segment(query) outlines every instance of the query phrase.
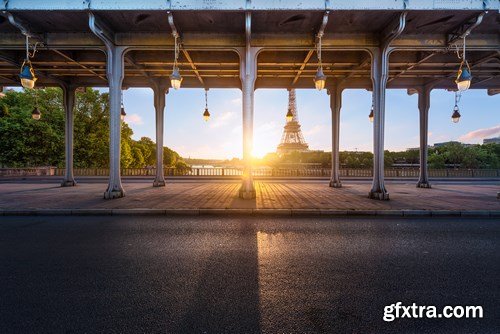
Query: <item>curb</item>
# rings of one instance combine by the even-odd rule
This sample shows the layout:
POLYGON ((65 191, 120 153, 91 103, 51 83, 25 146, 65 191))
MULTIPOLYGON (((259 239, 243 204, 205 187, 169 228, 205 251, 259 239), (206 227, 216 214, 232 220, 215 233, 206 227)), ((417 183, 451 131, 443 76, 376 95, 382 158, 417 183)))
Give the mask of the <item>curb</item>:
POLYGON ((26 209, 22 210, 16 209, 11 210, 7 209, 0 209, 0 216, 141 216, 145 215, 160 216, 204 216, 208 215, 229 216, 234 215, 287 217, 309 217, 313 216, 330 217, 410 217, 479 217, 483 218, 496 217, 500 217, 500 210, 466 210, 462 211, 458 210, 338 210, 316 209, 212 209, 202 208, 194 209, 182 208, 180 209, 26 209))

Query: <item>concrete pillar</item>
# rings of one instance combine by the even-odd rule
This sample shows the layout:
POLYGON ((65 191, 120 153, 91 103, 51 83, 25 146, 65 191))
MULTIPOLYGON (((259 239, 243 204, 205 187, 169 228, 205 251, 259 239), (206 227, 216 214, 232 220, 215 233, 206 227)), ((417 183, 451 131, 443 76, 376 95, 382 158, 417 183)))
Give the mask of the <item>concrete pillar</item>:
POLYGON ((124 76, 124 56, 127 46, 116 46, 114 39, 114 33, 108 29, 106 25, 102 22, 91 12, 89 14, 89 27, 96 36, 104 42, 106 49, 107 62, 106 65, 106 72, 109 86, 110 126, 110 170, 108 187, 104 194, 104 199, 112 199, 126 196, 121 182, 120 167, 121 141, 121 104, 122 84, 124 76))
POLYGON ((395 21, 387 26, 381 34, 381 39, 379 47, 371 49, 371 54, 372 58, 371 75, 373 91, 374 120, 373 124, 374 128, 374 166, 372 187, 369 193, 369 198, 383 200, 389 200, 389 192, 385 189, 384 178, 384 135, 385 113, 385 98, 386 88, 389 72, 389 53, 393 50, 390 46, 391 42, 399 36, 405 28, 407 12, 402 12, 395 21))
POLYGON ((160 187, 165 186, 165 181, 163 163, 163 154, 164 122, 165 99, 168 92, 168 87, 165 83, 158 82, 153 85, 154 97, 154 101, 156 120, 156 176, 153 183, 153 187, 160 187))
POLYGON ((76 87, 68 85, 62 85, 61 88, 63 92, 63 103, 65 111, 65 173, 64 178, 61 184, 62 187, 75 186, 76 184, 74 177, 73 168, 73 154, 74 124, 74 115, 75 95, 76 87))
POLYGON ((420 170, 419 179, 417 183, 417 187, 422 188, 431 188, 428 177, 428 168, 427 164, 428 158, 428 116, 430 105, 430 97, 431 89, 427 87, 422 87, 424 88, 418 90, 418 102, 420 126, 420 170))
POLYGON ((372 187, 369 193, 369 198, 383 200, 389 200, 389 194, 385 188, 384 179, 384 133, 385 111, 385 94, 388 75, 388 52, 383 48, 377 48, 372 53, 372 65, 371 72, 373 88, 373 96, 374 118, 373 126, 374 140, 373 139, 374 148, 373 152, 374 154, 373 177, 372 187))
POLYGON ((243 134, 243 153, 244 167, 242 179, 242 184, 239 190, 239 197, 245 199, 251 199, 256 197, 252 174, 252 160, 253 138, 254 102, 254 90, 256 77, 257 57, 258 48, 251 47, 250 43, 251 37, 251 13, 246 12, 246 46, 243 54, 240 54, 240 76, 242 83, 242 106, 243 134))
POLYGON ((329 184, 330 187, 341 188, 342 186, 340 178, 340 170, 339 147, 340 121, 340 114, 342 99, 342 88, 337 85, 333 85, 329 90, 330 100, 330 104, 332 119, 332 159, 331 176, 329 184))
POLYGON ((109 51, 107 67, 112 71, 108 75, 110 103, 110 175, 108 187, 104 194, 104 198, 109 199, 124 197, 125 195, 121 180, 120 162, 121 152, 121 103, 122 85, 124 69, 123 54, 124 56, 124 49, 120 47, 114 47, 109 51))

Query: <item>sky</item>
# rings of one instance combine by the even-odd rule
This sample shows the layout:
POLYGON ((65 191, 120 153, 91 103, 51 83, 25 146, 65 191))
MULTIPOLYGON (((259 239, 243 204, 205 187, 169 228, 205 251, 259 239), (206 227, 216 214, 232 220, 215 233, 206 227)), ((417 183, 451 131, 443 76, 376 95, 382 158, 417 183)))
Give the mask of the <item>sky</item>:
MULTIPOLYGON (((166 98, 164 144, 186 158, 200 158, 229 159, 242 156, 242 110, 241 91, 237 89, 210 89, 208 93, 208 105, 211 115, 210 121, 204 122, 202 115, 205 105, 203 89, 184 89, 178 90, 171 89, 166 98)), ((459 123, 452 123, 451 116, 454 104, 454 93, 443 90, 434 90, 431 94, 431 107, 429 113, 429 144, 453 140, 469 143, 482 143, 482 139, 500 136, 500 95, 488 96, 485 90, 471 90, 463 92, 459 107, 462 116, 459 123)), ((274 152, 281 139, 288 102, 288 92, 284 89, 258 89, 255 93, 254 116, 254 156, 261 157, 270 152, 274 152)), ((419 147, 419 117, 416 94, 411 96, 407 95, 406 90, 387 90, 386 101, 385 149, 396 151, 419 147)), ((371 92, 364 90, 344 90, 342 100, 340 135, 340 150, 373 151, 373 136, 372 125, 367 118, 371 107, 371 92)), ((310 149, 331 151, 331 113, 329 107, 329 97, 325 90, 299 89, 296 94, 299 119, 305 139, 310 149)), ((152 89, 130 88, 124 92, 124 103, 127 114, 126 121, 133 130, 135 139, 145 136, 155 140, 155 118, 152 89)))

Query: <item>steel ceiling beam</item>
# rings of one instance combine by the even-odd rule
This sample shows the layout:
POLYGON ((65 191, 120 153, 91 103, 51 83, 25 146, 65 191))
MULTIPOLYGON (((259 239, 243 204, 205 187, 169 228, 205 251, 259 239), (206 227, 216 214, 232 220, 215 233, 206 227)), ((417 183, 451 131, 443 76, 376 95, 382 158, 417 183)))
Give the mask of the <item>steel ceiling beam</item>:
MULTIPOLYGON (((203 86, 205 86, 203 79, 199 73, 187 50, 183 47, 182 46, 182 39, 181 42, 181 49, 184 55, 188 61, 192 70, 195 74, 202 85, 203 86)), ((176 38, 181 38, 180 34, 176 26, 174 21, 172 12, 168 11, 167 14, 168 22, 171 28, 173 37, 176 38)))
POLYGON ((164 0, 157 0, 139 1, 133 0, 107 1, 77 0, 53 1, 13 0, 0 1, 0 9, 23 11, 30 10, 47 10, 84 11, 91 10, 126 11, 135 10, 148 11, 163 10, 190 11, 208 10, 241 11, 247 10, 252 11, 262 11, 266 10, 281 11, 308 10, 318 11, 326 9, 331 10, 421 10, 498 10, 498 2, 491 0, 445 1, 395 0, 361 1, 341 0, 275 1, 255 1, 248 5, 245 0, 228 0, 206 1, 186 0, 182 1, 164 0))
MULTIPOLYGON (((496 51, 496 52, 490 54, 474 62, 470 65, 470 68, 473 69, 491 60, 496 58, 500 55, 500 51, 496 51)), ((445 78, 439 79, 429 83, 429 85, 433 86, 439 83, 454 77, 456 75, 455 73, 445 78)), ((470 85, 474 86, 474 82, 470 85)))
POLYGON ((471 18, 464 22, 452 32, 447 36, 447 46, 451 46, 460 41, 471 33, 471 31, 481 24, 483 18, 487 12, 483 12, 478 15, 471 18))
POLYGON ((315 50, 314 49, 310 49, 312 50, 309 50, 302 63, 293 80, 292 81, 291 85, 293 86, 297 82, 305 68, 310 59, 313 54, 315 50))
POLYGON ((107 78, 99 74, 90 68, 84 65, 70 57, 64 53, 56 49, 49 49, 52 51, 61 56, 67 60, 77 65, 83 69, 84 69, 98 77, 107 82, 107 78))
MULTIPOLYGON (((291 86, 295 85, 295 84, 298 80, 300 77, 302 72, 309 61, 315 50, 314 48, 310 50, 309 50, 300 67, 296 75, 292 81, 291 86)), ((329 15, 329 11, 326 11, 323 16, 322 23, 319 29, 317 34, 317 38, 323 38, 325 29, 328 22, 329 15)))
POLYGON ((30 38, 32 38, 37 39, 44 43, 44 38, 42 34, 33 33, 28 24, 21 19, 6 11, 0 11, 0 15, 1 15, 7 18, 10 23, 11 24, 18 29, 19 29, 22 34, 30 38))
MULTIPOLYGON (((67 83, 54 76, 49 74, 44 71, 39 71, 41 70, 34 69, 35 73, 39 76, 48 78, 60 84, 65 84, 67 83)), ((0 54, 0 60, 2 60, 10 64, 15 67, 19 68, 20 70, 22 63, 8 56, 1 53, 0 54)))

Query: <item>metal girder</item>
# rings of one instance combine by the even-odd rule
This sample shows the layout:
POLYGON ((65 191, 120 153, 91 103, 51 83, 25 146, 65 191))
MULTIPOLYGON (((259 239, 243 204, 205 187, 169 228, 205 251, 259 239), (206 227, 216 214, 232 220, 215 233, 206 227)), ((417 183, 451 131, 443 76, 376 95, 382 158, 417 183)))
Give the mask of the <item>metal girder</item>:
POLYGON ((322 23, 320 28, 317 34, 318 39, 319 38, 322 38, 324 34, 325 29, 328 22, 329 15, 329 11, 326 11, 323 16, 322 23))
POLYGON ((383 47, 386 47, 390 45, 392 41, 399 37, 403 30, 404 30, 406 21, 407 11, 400 13, 398 18, 390 23, 382 32, 380 37, 380 41, 383 47))
POLYGON ((500 94, 500 87, 499 89, 491 88, 492 89, 488 89, 487 92, 488 95, 491 96, 498 94, 500 94))
MULTIPOLYGON (((186 49, 182 47, 182 42, 181 44, 181 49, 184 55, 188 61, 190 65, 191 68, 195 74, 202 85, 205 86, 205 84, 191 57, 186 49)), ((168 22, 171 28, 173 37, 175 38, 181 38, 180 34, 176 26, 173 18, 173 14, 169 11, 168 13, 167 11, 168 22)))
MULTIPOLYGON (((61 85, 66 84, 68 84, 66 82, 43 71, 38 70, 34 68, 35 73, 39 76, 51 79, 52 80, 61 85)), ((20 69, 22 64, 18 61, 10 57, 0 53, 0 60, 2 60, 20 69)))
MULTIPOLYGON (((301 65, 300 69, 298 70, 296 75, 292 81, 291 86, 293 86, 297 81, 300 77, 305 67, 309 61, 315 50, 311 49, 312 50, 309 50, 301 65)), ((327 24, 328 23, 329 11, 326 11, 323 16, 322 24, 321 25, 316 36, 319 38, 322 38, 327 24)))
POLYGON ((302 10, 322 10, 326 9, 333 10, 381 10, 385 9, 396 10, 455 10, 459 9, 478 10, 498 10, 498 2, 491 0, 474 0, 460 1, 450 0, 446 1, 418 0, 379 0, 375 1, 331 0, 310 0, 306 1, 300 0, 254 0, 249 4, 244 0, 224 0, 210 1, 188 0, 150 0, 146 1, 126 0, 114 1, 76 0, 54 1, 14 0, 3 0, 0 4, 0 8, 22 11, 27 10, 137 10, 147 11, 152 10, 174 10, 178 11, 201 10, 232 10, 237 11, 250 10, 255 11, 270 10, 279 11, 302 10))
MULTIPOLYGON (((496 58, 500 55, 500 51, 497 51, 484 57, 472 63, 471 62, 470 68, 473 69, 482 64, 488 62, 492 59, 496 58)), ((454 77, 456 74, 452 74, 444 78, 433 81, 429 83, 428 84, 428 85, 433 86, 445 80, 449 80, 449 79, 454 77)), ((472 86, 476 84, 477 83, 472 82, 472 86)))
POLYGON ((5 80, 7 82, 12 83, 16 85, 20 84, 19 83, 18 81, 2 75, 0 75, 0 79, 5 80))
POLYGON ((125 56, 124 54, 124 59, 127 63, 131 65, 135 68, 144 76, 150 79, 152 79, 152 75, 145 71, 145 70, 144 66, 137 64, 133 58, 132 57, 132 56, 126 54, 125 56))
POLYGON ((447 46, 451 46, 469 35, 473 29, 480 25, 486 12, 483 12, 478 15, 471 18, 462 24, 447 36, 447 46))
POLYGON ((431 58, 437 53, 435 52, 432 53, 424 57, 417 62, 409 66, 408 67, 397 74, 388 79, 388 83, 394 80, 400 76, 413 69, 419 65, 425 62, 431 58))
POLYGON ((29 28, 28 24, 19 18, 17 18, 11 13, 5 11, 1 11, 0 14, 8 19, 11 24, 20 30, 21 33, 27 37, 37 39, 43 42, 44 42, 44 40, 43 35, 35 33, 34 34, 30 28, 29 28))
POLYGON ((189 54, 187 50, 183 48, 182 47, 182 51, 184 55, 188 61, 191 67, 191 68, 202 85, 204 86, 205 84, 197 68, 189 54))
POLYGON ((350 73, 341 80, 341 84, 345 82, 348 79, 352 77, 355 73, 354 71, 360 70, 368 64, 370 63, 371 59, 370 55, 369 57, 368 55, 362 62, 355 66, 350 69, 350 73))
MULTIPOLYGON (((459 41, 463 38, 469 35, 473 29, 477 27, 481 22, 486 12, 483 12, 473 18, 468 20, 460 25, 460 27, 456 29, 452 32, 448 34, 447 39, 447 46, 449 47, 459 41), (470 21, 473 20, 473 22, 470 21)), ((392 81, 401 75, 411 70, 432 57, 438 53, 434 52, 425 57, 415 64, 413 64, 407 68, 391 78, 390 78, 388 82, 392 81)))
POLYGON ((86 66, 75 60, 64 53, 56 49, 49 49, 54 52, 71 62, 77 65, 91 73, 98 77, 107 82, 107 79, 103 76, 99 74, 90 68, 89 68, 86 66))
MULTIPOLYGON (((189 52, 196 50, 226 50, 244 46, 244 40, 241 34, 223 33, 183 33, 181 46, 189 52)), ((295 50, 309 51, 314 42, 313 35, 300 33, 282 34, 270 34, 252 33, 252 45, 277 50, 295 50), (289 43, 293 39, 293 44, 289 43)), ((379 45, 379 40, 375 33, 358 33, 354 34, 330 33, 324 36, 322 40, 322 47, 324 51, 333 50, 365 50, 379 45)), ((115 32, 114 36, 116 45, 121 45, 143 50, 171 50, 173 46, 173 38, 164 33, 125 33, 115 32)), ((83 50, 87 49, 96 50, 102 50, 102 42, 92 33, 79 32, 77 33, 46 33, 46 47, 68 50, 72 49, 83 50)), ((411 35, 406 34, 393 41, 391 45, 398 50, 412 50, 446 51, 447 47, 445 35, 439 34, 411 35)), ((472 34, 467 39, 467 50, 477 50, 498 49, 500 38, 498 34, 486 34, 476 35, 472 34)), ((18 33, 3 33, 0 42, 0 49, 24 49, 25 41, 19 38, 18 33)))
POLYGON ((102 41, 104 42, 106 46, 110 48, 115 46, 115 35, 109 27, 93 13, 89 11, 89 27, 94 34, 102 41))
POLYGON ((294 78, 291 85, 293 86, 297 81, 300 77, 305 67, 309 61, 315 50, 314 49, 310 49, 312 50, 309 50, 294 78))
POLYGON ((487 78, 483 79, 480 80, 472 83, 472 85, 478 85, 491 80, 493 79, 500 78, 500 75, 495 75, 497 76, 491 76, 487 78))

